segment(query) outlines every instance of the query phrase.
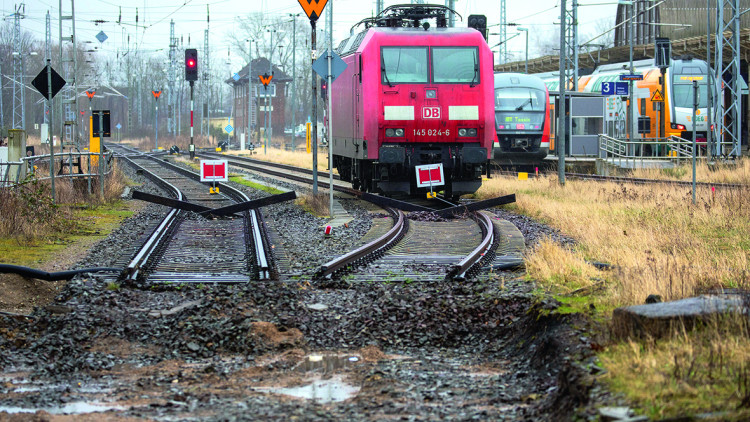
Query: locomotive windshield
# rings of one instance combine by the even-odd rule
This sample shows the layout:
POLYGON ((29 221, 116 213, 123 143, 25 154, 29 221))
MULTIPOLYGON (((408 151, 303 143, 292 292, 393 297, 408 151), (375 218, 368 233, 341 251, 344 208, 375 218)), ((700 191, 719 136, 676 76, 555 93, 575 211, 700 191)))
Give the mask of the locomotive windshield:
POLYGON ((542 90, 527 88, 514 87, 512 88, 499 88, 495 90, 495 107, 496 111, 544 111, 546 106, 546 93, 542 90))
POLYGON ((427 47, 382 47, 381 58, 382 83, 390 85, 397 83, 421 83, 426 84, 428 81, 428 72, 427 47))
POLYGON ((479 82, 479 72, 478 47, 432 47, 433 83, 446 83, 475 84, 479 82))

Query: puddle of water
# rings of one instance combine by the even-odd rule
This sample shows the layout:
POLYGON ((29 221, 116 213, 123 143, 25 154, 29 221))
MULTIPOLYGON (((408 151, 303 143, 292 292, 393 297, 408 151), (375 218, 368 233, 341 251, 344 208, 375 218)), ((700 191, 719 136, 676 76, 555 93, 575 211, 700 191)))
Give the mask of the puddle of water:
POLYGON ((17 393, 32 393, 46 391, 64 391, 68 389, 74 390, 79 393, 90 394, 108 393, 112 391, 111 389, 99 384, 81 384, 75 385, 59 384, 39 385, 33 384, 24 380, 13 385, 20 385, 11 391, 17 393))
POLYGON ((38 411, 45 411, 51 414, 80 414, 100 412, 104 412, 112 410, 124 410, 124 408, 119 406, 106 406, 99 403, 76 402, 72 403, 69 403, 59 407, 39 408, 29 408, 10 406, 0 406, 0 412, 6 412, 11 414, 22 413, 35 413, 38 411))
POLYGON ((362 359, 358 356, 354 355, 308 355, 294 368, 298 371, 303 372, 321 372, 324 374, 329 374, 337 370, 349 367, 359 363, 362 359))
POLYGON ((360 387, 353 386, 334 378, 327 380, 318 380, 310 384, 302 386, 285 388, 269 388, 263 390, 294 397, 308 399, 320 403, 338 402, 346 400, 355 396, 359 392, 360 387))

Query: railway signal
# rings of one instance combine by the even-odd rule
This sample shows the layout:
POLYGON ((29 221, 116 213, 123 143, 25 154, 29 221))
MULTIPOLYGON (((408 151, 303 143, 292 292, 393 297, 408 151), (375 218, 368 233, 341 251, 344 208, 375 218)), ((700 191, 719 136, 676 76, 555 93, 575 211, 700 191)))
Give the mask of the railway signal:
POLYGON ((473 28, 480 32, 487 41, 487 31, 487 19, 485 15, 470 15, 468 19, 468 27, 473 28))
POLYGON ((158 150, 158 100, 162 92, 161 90, 155 91, 157 90, 152 90, 151 92, 155 99, 155 150, 158 150))
POLYGON ((198 56, 197 49, 185 49, 185 80, 190 82, 197 81, 198 77, 198 56))
POLYGON ((190 82, 190 136, 189 153, 191 161, 195 156, 194 133, 193 121, 194 111, 194 84, 198 77, 198 55, 196 49, 185 49, 185 80, 190 82))

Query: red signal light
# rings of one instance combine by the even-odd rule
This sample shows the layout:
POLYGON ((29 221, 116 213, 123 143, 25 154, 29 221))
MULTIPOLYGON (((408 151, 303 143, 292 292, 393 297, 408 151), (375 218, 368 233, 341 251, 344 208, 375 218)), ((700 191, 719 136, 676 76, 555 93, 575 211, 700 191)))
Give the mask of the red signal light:
POLYGON ((198 59, 197 49, 185 49, 185 81, 198 81, 198 73, 197 69, 198 59))

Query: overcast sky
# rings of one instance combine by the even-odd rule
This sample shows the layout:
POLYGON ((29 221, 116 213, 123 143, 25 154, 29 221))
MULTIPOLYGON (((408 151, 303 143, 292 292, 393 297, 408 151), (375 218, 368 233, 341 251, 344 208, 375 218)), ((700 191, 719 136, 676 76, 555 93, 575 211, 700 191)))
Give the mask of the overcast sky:
MULTIPOLYGON (((101 47, 106 53, 125 48, 128 34, 133 42, 138 42, 140 49, 158 54, 168 50, 170 20, 174 19, 177 38, 182 36, 185 42, 190 38, 193 47, 202 48, 206 22, 207 4, 210 12, 210 50, 226 57, 229 41, 226 35, 237 27, 238 19, 254 12, 261 12, 285 16, 289 13, 303 13, 298 0, 135 0, 126 2, 115 0, 75 0, 77 37, 79 42, 90 41, 99 44, 95 36, 102 30, 109 38, 101 47), (135 27, 136 9, 140 28, 135 27), (103 24, 94 24, 95 20, 104 20, 103 24), (121 24, 117 23, 122 9, 121 24)), ((553 23, 560 18, 559 0, 507 0, 507 20, 529 28, 529 57, 533 59, 538 42, 550 39, 559 28, 553 23)), ((613 25, 617 2, 604 0, 580 0, 579 17, 579 31, 582 43, 592 36, 613 25)), ((333 7, 334 44, 348 35, 349 27, 374 13, 375 0, 329 0, 326 9, 333 7)), ((58 40, 58 16, 59 0, 25 0, 25 17, 21 22, 22 29, 31 32, 38 40, 43 40, 45 32, 45 15, 49 9, 52 19, 53 41, 58 40)), ((455 26, 466 26, 466 20, 471 13, 487 15, 490 33, 498 33, 499 12, 499 0, 455 0, 456 11, 465 18, 463 22, 457 21, 455 26)), ((523 60, 524 34, 508 41, 508 50, 519 60, 523 60)), ((7 22, 21 0, 1 0, 3 18, 7 22)), ((229 56, 233 66, 241 66, 245 60, 232 50, 229 56)), ((490 35, 489 43, 492 47, 500 41, 498 35, 490 35)), ((385 6, 406 3, 410 0, 385 1, 385 6)), ((63 0, 63 9, 69 10, 71 0, 63 0)), ((507 36, 517 33, 515 27, 508 27, 507 36)), ((443 4, 445 0, 432 0, 431 3, 443 4)), ((325 21, 322 17, 318 23, 319 30, 325 21)))

